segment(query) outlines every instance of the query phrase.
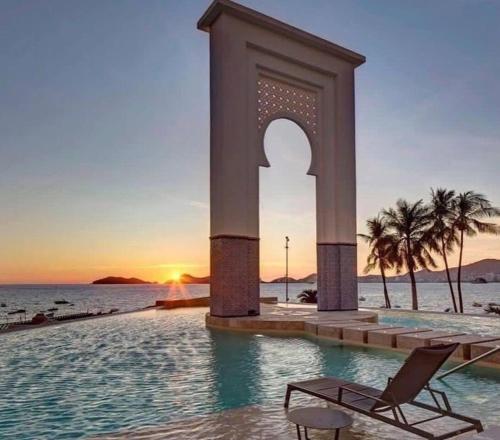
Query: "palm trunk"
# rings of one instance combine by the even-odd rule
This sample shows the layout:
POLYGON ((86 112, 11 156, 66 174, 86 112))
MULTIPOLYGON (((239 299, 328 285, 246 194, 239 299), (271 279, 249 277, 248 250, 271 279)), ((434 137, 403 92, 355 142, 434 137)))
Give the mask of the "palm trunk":
POLYGON ((390 299, 388 293, 388 289, 387 289, 385 272, 382 266, 381 269, 381 274, 383 282, 384 293, 385 303, 386 308, 390 309, 391 307, 390 299))
POLYGON ((457 313, 458 309, 457 308, 456 300, 455 296, 452 282, 450 274, 449 267, 447 259, 447 255, 444 240, 444 238, 441 238, 442 244, 442 254, 445 265, 446 272, 448 284, 449 284, 450 292, 452 300, 454 312, 457 313))
POLYGON ((417 292, 416 281, 414 271, 414 263, 413 259, 412 250, 409 238, 406 238, 406 248, 407 253, 406 257, 406 261, 410 276, 411 281, 412 303, 412 310, 418 310, 418 297, 417 292))
POLYGON ((411 281, 412 297, 412 309, 414 310, 418 310, 418 299, 417 292, 416 281, 413 268, 414 267, 410 266, 409 271, 411 281))
POLYGON ((459 305, 460 314, 464 312, 463 305, 463 300, 461 286, 461 279, 462 259, 463 255, 464 237, 464 231, 462 230, 460 234, 460 246, 459 261, 458 265, 457 282, 459 305))

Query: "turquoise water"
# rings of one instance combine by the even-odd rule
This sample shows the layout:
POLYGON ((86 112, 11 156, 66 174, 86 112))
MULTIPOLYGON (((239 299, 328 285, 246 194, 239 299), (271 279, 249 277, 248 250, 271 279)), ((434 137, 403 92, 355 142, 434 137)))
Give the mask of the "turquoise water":
MULTIPOLYGON (((0 439, 75 439, 97 434, 144 426, 152 426, 179 419, 254 404, 281 405, 287 382, 319 375, 334 375, 380 387, 385 385, 387 376, 393 374, 400 366, 405 356, 398 353, 361 347, 340 346, 334 342, 292 337, 281 337, 207 330, 204 325, 204 309, 174 311, 149 311, 51 327, 34 331, 13 333, 1 336, 2 352, 0 359, 0 439)), ((488 423, 500 423, 500 401, 498 397, 500 370, 475 367, 465 372, 452 376, 444 383, 437 382, 437 386, 446 389, 456 409, 481 418, 488 423)))
POLYGON ((450 331, 451 332, 456 331, 470 334, 489 335, 500 336, 500 319, 496 316, 466 316, 431 313, 418 313, 399 311, 383 311, 377 310, 380 323, 406 327, 413 327, 428 328, 436 330, 450 331))

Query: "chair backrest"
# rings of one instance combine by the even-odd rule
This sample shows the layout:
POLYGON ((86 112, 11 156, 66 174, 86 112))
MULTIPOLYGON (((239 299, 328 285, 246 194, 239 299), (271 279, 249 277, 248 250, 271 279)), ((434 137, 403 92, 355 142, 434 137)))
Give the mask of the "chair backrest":
MULTIPOLYGON (((396 405, 400 405, 412 401, 422 390, 448 358, 455 350, 459 344, 454 342, 453 344, 445 344, 427 347, 419 347, 413 350, 403 365, 395 376, 386 387, 380 398, 385 401, 396 405)), ((380 402, 376 402, 372 408, 372 410, 380 409, 387 406, 380 402)))

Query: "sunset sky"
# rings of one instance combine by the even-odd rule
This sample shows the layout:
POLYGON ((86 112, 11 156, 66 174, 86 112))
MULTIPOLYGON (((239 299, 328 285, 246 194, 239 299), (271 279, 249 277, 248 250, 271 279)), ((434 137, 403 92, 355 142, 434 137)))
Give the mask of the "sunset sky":
MULTIPOLYGON (((0 258, 0 283, 85 283, 106 275, 134 276, 162 282, 178 271, 201 276, 208 274, 209 252, 209 88, 208 35, 196 30, 196 22, 209 4, 208 0, 170 1, 129 1, 3 0, 0 4, 0 258)), ((358 207, 359 232, 363 232, 365 219, 402 197, 411 200, 428 197, 430 187, 442 186, 462 191, 472 189, 486 194, 495 205, 500 206, 500 2, 481 0, 362 1, 358 0, 244 0, 240 2, 365 55, 368 61, 356 71, 358 207)), ((304 134, 292 122, 274 121, 266 134, 266 151, 272 167, 261 171, 261 275, 265 280, 284 274, 284 235, 291 236, 290 274, 299 277, 315 271, 314 177, 306 176, 311 151, 304 134)), ((500 257, 500 237, 485 236, 466 242, 465 262, 500 257)), ((363 268, 367 249, 359 246, 359 270, 363 268)))

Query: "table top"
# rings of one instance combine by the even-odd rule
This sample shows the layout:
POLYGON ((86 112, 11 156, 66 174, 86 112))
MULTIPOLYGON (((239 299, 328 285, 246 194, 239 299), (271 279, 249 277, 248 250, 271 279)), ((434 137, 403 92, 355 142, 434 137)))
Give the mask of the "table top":
POLYGON ((289 421, 298 425, 313 429, 338 429, 352 425, 353 421, 352 417, 343 411, 320 407, 302 407, 304 408, 299 408, 289 411, 287 415, 289 421))

